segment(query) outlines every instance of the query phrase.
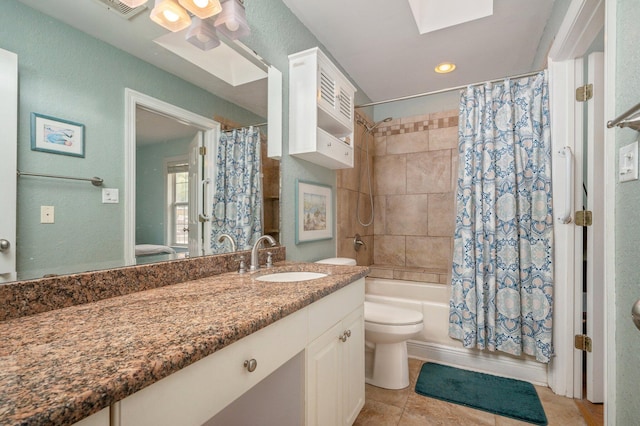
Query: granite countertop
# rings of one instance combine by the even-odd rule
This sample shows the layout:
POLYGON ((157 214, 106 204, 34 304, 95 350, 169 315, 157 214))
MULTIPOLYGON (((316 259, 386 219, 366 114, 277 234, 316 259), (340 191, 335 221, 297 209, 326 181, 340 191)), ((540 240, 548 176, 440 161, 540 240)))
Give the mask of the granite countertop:
POLYGON ((272 268, 242 275, 232 272, 107 299, 0 322, 0 424, 47 425, 64 425, 71 424, 100 410, 242 338, 302 308, 366 275, 367 267, 280 262, 272 268), (269 283, 254 280, 258 275, 273 272, 277 270, 302 270, 329 273, 327 277, 309 281, 289 283, 269 283))

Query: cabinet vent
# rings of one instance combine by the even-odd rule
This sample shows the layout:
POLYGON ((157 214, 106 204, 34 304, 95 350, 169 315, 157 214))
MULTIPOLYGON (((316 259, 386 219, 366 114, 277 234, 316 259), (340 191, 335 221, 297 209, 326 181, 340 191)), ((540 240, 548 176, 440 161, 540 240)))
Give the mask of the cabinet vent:
POLYGON ((340 91, 339 100, 340 106, 339 104, 340 114, 344 115, 350 122, 352 119, 353 103, 351 98, 348 93, 341 88, 340 91))
POLYGON ((131 8, 117 0, 94 0, 100 3, 107 6, 108 9, 116 14, 121 17, 128 20, 139 14, 141 12, 148 8, 144 5, 135 8, 131 8))
POLYGON ((320 68, 320 98, 326 102, 333 107, 335 107, 335 82, 326 74, 322 68, 320 68))

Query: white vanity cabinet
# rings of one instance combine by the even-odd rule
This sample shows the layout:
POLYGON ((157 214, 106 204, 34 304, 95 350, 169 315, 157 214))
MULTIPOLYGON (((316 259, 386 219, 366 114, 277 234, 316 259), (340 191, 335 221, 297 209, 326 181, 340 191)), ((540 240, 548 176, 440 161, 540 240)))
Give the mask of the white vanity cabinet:
MULTIPOLYGON (((324 410, 327 405, 340 406, 340 418, 353 417, 336 423, 330 422, 325 424, 352 424, 364 403, 364 325, 363 321, 364 279, 359 280, 238 341, 120 401, 112 406, 111 426, 178 425, 201 425, 211 420, 216 424, 213 417, 234 401, 242 397, 264 379, 297 355, 304 352, 307 363, 295 383, 290 383, 290 387, 305 389, 304 402, 304 410, 307 424, 319 424, 310 418, 308 413, 319 408, 324 410), (335 360, 335 369, 329 367, 321 357, 315 362, 309 362, 320 341, 331 335, 333 341, 340 343, 335 350, 339 360, 335 360), (338 391, 310 383, 317 375, 318 367, 334 375, 338 391), (343 343, 338 339, 346 329, 351 330, 351 335, 343 343), (256 360, 256 369, 251 373, 244 362, 256 360)), ((263 424, 270 424, 266 417, 263 424)), ((302 417, 296 424, 303 423, 302 417)))
POLYGON ((353 168, 353 139, 354 102, 355 88, 319 48, 313 48, 305 51, 289 55, 289 115, 290 121, 289 154, 332 169, 353 168))
POLYGON ((365 397, 364 343, 364 310, 362 302, 354 305, 353 300, 358 297, 354 294, 351 304, 347 298, 336 300, 323 300, 310 307, 311 335, 314 330, 326 330, 310 343, 306 351, 306 426, 325 425, 352 425, 364 405, 365 397), (327 324, 334 322, 327 330, 327 324), (326 312, 321 317, 318 312, 326 312), (327 311, 330 303, 332 309, 327 311))

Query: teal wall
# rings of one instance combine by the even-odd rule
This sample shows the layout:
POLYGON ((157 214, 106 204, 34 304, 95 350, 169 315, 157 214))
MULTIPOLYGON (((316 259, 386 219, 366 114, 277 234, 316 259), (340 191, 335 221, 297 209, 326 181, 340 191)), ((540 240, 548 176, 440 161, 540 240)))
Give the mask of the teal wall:
MULTIPOLYGON (((122 201, 124 182, 123 142, 124 132, 124 88, 130 88, 207 117, 217 114, 242 122, 255 122, 261 119, 252 114, 170 74, 36 11, 15 0, 3 2, 3 12, 0 16, 0 47, 18 54, 19 78, 18 169, 30 172, 104 178, 106 188, 119 188, 122 201), (80 158, 30 151, 30 115, 32 111, 85 124, 86 157, 80 158)), ((65 273, 123 265, 124 204, 101 204, 101 190, 87 183, 28 177, 23 177, 18 180, 17 221, 17 269, 19 278, 37 277, 49 273, 65 273), (55 206, 55 224, 40 224, 40 205, 55 206)))
POLYGON ((188 159, 189 145, 193 138, 174 140, 140 146, 136 151, 136 244, 154 244, 165 245, 169 243, 165 239, 165 161, 171 157, 182 156, 188 159))
MULTIPOLYGON (((640 204, 640 180, 616 184, 615 195, 616 199, 615 212, 616 245, 615 249, 616 287, 616 325, 615 329, 616 359, 608 361, 616 364, 616 423, 620 425, 638 424, 640 417, 640 406, 638 394, 638 385, 640 381, 640 371, 638 365, 640 346, 640 334, 631 321, 630 313, 632 305, 640 296, 640 267, 639 256, 640 226, 638 211, 640 204)), ((640 42, 640 10, 637 0, 617 0, 616 23, 616 66, 615 85, 616 115, 622 113, 640 102, 640 80, 637 75, 640 68, 640 54, 637 49, 640 42)), ((619 148, 637 140, 640 133, 627 129, 616 129, 616 157, 619 148)))
MULTIPOLYGON (((287 155, 289 146, 288 135, 289 122, 288 117, 289 102, 288 65, 288 55, 319 45, 327 55, 328 53, 313 35, 292 13, 281 0, 263 0, 261 1, 246 1, 247 14, 252 32, 243 42, 260 54, 263 58, 282 72, 283 76, 283 157, 281 162, 282 192, 281 221, 282 219, 281 243, 287 246, 287 259, 308 261, 335 256, 336 251, 335 228, 334 239, 295 245, 295 180, 299 179, 328 185, 333 188, 334 218, 336 201, 336 172, 287 155)), ((359 90, 356 94, 356 104, 370 102, 369 98, 359 90)))

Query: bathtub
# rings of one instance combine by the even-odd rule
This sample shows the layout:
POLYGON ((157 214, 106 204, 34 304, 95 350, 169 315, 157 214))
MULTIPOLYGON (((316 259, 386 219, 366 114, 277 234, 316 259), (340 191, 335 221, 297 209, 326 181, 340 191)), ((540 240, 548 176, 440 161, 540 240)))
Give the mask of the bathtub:
POLYGON ((448 329, 450 286, 442 284, 367 277, 365 281, 365 300, 404 308, 422 312, 424 320, 424 327, 421 334, 407 343, 408 357, 436 362, 457 367, 531 382, 541 385, 547 385, 547 367, 529 357, 517 357, 506 354, 464 348, 460 341, 448 337, 448 329))

